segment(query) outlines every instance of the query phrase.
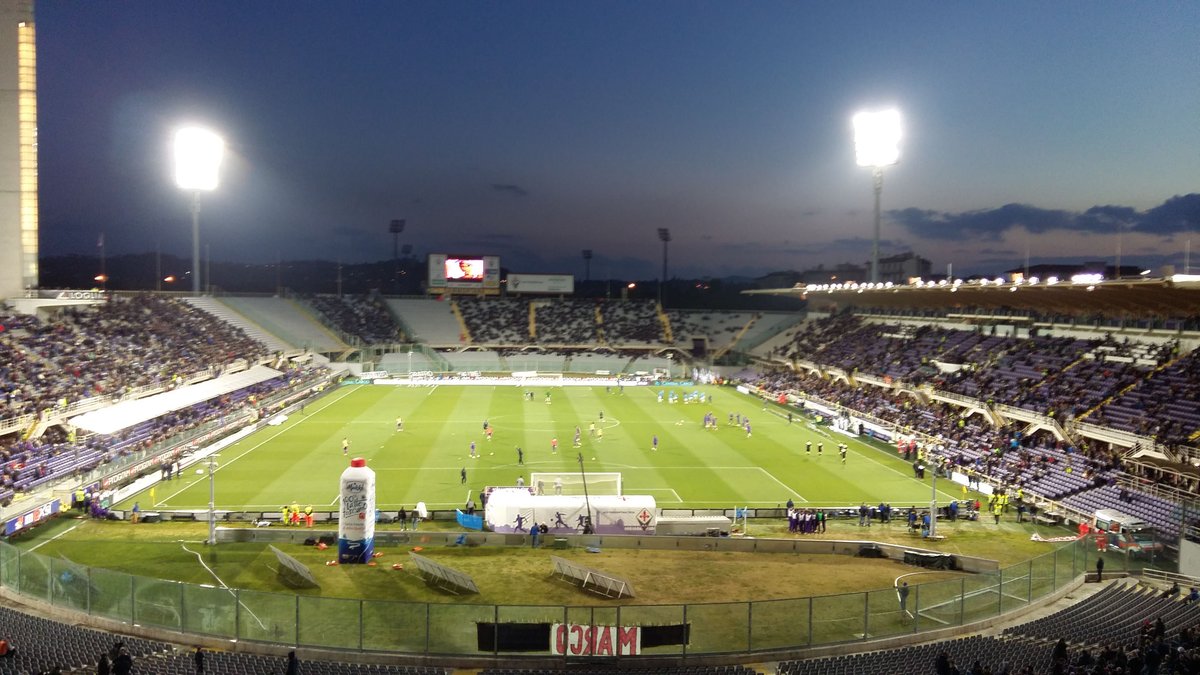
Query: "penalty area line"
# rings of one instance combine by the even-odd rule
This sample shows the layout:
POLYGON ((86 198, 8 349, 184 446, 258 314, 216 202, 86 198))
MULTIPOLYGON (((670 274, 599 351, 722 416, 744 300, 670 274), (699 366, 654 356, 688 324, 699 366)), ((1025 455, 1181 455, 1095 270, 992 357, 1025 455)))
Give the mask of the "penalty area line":
POLYGON ((757 469, 770 479, 788 491, 792 493, 792 495, 806 504, 809 501, 785 483, 780 480, 764 468, 760 467, 752 467, 757 469))

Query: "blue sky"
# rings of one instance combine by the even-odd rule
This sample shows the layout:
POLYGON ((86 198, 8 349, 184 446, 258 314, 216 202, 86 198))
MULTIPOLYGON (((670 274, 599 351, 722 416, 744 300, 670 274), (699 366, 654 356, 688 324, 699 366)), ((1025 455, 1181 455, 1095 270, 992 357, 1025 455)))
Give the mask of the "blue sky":
POLYGON ((1126 263, 1179 263, 1191 231, 1200 230, 1200 50, 1193 30, 1200 24, 1200 3, 1034 2, 383 2, 182 2, 167 0, 87 3, 39 0, 37 10, 42 253, 92 252, 102 230, 110 252, 190 251, 189 200, 170 184, 169 138, 174 128, 193 120, 222 132, 231 147, 221 189, 203 199, 202 235, 217 260, 313 259, 376 260, 391 256, 390 219, 407 219, 405 241, 419 252, 498 253, 513 272, 583 272, 579 249, 594 249, 593 276, 655 277, 661 261, 655 228, 670 227, 673 276, 751 274, 867 260, 870 248, 872 195, 870 171, 855 166, 849 117, 862 108, 896 105, 906 120, 901 163, 885 173, 883 253, 914 250, 942 269, 990 272, 1024 259, 1112 259, 1119 234, 1126 263))

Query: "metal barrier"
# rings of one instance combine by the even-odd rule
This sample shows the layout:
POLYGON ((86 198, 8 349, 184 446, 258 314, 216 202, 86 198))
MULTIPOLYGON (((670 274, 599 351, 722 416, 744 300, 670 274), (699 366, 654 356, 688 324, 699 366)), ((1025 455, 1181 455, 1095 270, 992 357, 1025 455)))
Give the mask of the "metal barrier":
MULTIPOLYGON (((0 586, 21 597, 99 618, 197 636, 320 649, 387 652, 416 656, 501 657, 508 659, 544 659, 553 655, 553 639, 544 652, 506 652, 502 638, 508 624, 675 628, 687 638, 651 641, 620 653, 600 653, 601 644, 589 644, 589 656, 665 656, 678 658, 791 650, 862 641, 962 626, 1023 607, 1072 583, 1095 562, 1087 539, 1080 539, 1039 557, 1007 567, 949 580, 912 585, 903 599, 892 589, 793 599, 722 603, 600 606, 517 606, 453 603, 421 603, 323 597, 216 587, 143 577, 78 564, 0 543, 0 586)), ((1109 557, 1108 573, 1121 573, 1120 557, 1109 557)), ((765 551, 770 540, 757 540, 765 551)), ((519 537, 505 543, 519 546, 519 537)))

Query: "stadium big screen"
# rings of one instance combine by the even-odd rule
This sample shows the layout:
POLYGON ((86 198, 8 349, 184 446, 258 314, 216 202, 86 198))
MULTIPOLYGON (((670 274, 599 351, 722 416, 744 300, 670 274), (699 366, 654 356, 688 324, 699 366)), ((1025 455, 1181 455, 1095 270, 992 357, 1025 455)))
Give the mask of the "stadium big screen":
POLYGON ((428 288, 431 293, 438 293, 450 291, 485 293, 498 293, 499 285, 500 268, 498 256, 483 256, 440 254, 430 254, 428 258, 428 288))

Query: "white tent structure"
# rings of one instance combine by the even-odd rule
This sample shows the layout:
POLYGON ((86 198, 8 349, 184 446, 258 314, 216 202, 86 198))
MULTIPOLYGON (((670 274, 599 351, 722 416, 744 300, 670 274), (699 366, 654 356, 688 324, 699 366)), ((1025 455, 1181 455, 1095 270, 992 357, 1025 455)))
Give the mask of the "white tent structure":
MULTIPOLYGON (((493 532, 527 532, 534 523, 546 525, 550 534, 582 534, 588 503, 582 495, 535 495, 527 488, 498 488, 493 490, 488 498, 485 510, 485 522, 493 532)), ((654 534, 657 517, 656 502, 652 496, 636 495, 598 495, 590 498, 593 531, 597 534, 654 534)))

